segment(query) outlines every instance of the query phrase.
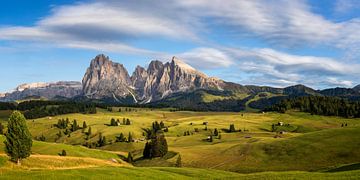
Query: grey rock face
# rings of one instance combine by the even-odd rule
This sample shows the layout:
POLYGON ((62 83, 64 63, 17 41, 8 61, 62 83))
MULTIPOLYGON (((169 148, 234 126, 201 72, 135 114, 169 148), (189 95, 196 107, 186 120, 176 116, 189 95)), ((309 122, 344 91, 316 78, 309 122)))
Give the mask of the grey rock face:
POLYGON ((112 98, 116 99, 119 97, 124 97, 130 95, 132 90, 131 87, 132 83, 127 71, 122 64, 111 62, 109 58, 104 55, 97 55, 91 62, 90 66, 87 70, 82 80, 83 88, 84 95, 89 98, 93 99, 112 98))
POLYGON ((2 101, 11 101, 18 100, 33 96, 43 97, 48 99, 52 99, 56 97, 60 97, 71 98, 82 94, 82 86, 80 82, 72 81, 59 81, 61 82, 51 83, 35 83, 23 84, 19 86, 12 92, 3 94, 3 97, 0 97, 1 102, 2 101))
POLYGON ((175 57, 173 57, 172 61, 164 64, 160 61, 156 60, 151 62, 146 70, 138 65, 130 78, 127 71, 121 64, 111 62, 108 57, 99 54, 91 63, 83 79, 83 87, 84 93, 87 97, 96 99, 107 98, 122 98, 130 95, 133 96, 136 102, 144 103, 159 100, 173 93, 178 92, 190 91, 201 88, 221 90, 225 83, 221 80, 215 78, 211 78, 193 68, 175 57))
POLYGON ((206 75, 198 71, 192 67, 185 63, 175 57, 173 57, 172 61, 164 64, 158 61, 151 62, 147 71, 148 75, 144 88, 144 93, 148 101, 153 101, 161 99, 173 93, 178 92, 183 92, 195 90, 200 88, 209 89, 214 89, 221 90, 224 83, 222 80, 207 77, 206 75))

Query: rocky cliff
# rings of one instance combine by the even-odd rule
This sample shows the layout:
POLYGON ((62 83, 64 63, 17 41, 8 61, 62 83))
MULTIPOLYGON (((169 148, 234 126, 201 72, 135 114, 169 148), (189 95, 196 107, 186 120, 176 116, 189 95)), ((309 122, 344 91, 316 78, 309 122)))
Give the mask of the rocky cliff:
POLYGON ((57 97, 71 98, 82 94, 82 86, 80 82, 72 81, 59 81, 61 82, 49 83, 32 83, 19 85, 15 90, 9 93, 2 94, 2 98, 0 95, 0 100, 3 101, 12 101, 19 100, 30 97, 41 97, 49 99, 53 99, 57 97))
POLYGON ((221 80, 209 77, 202 73, 175 57, 173 57, 171 61, 164 64, 160 61, 157 60, 151 61, 147 69, 146 69, 138 65, 130 78, 128 73, 122 64, 112 62, 109 58, 103 55, 97 55, 92 61, 83 78, 83 89, 84 93, 88 98, 97 99, 104 99, 113 98, 116 100, 127 97, 133 97, 134 102, 144 103, 159 100, 175 92, 182 92, 200 89, 212 89, 221 90, 225 83, 221 80))
POLYGON ((83 90, 85 96, 91 99, 106 99, 110 98, 117 99, 125 97, 132 94, 132 83, 129 75, 127 71, 122 64, 111 62, 108 56, 102 55, 98 55, 91 61, 90 66, 87 70, 82 80, 83 90))

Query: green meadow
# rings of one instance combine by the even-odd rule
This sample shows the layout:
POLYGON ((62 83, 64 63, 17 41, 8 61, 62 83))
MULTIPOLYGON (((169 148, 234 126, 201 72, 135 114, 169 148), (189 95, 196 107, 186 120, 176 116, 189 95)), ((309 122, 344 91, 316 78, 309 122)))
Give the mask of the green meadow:
MULTIPOLYGON (((207 179, 216 178, 220 179, 233 178, 256 179, 320 179, 324 178, 341 179, 358 179, 360 175, 358 163, 360 162, 360 119, 349 119, 338 117, 317 116, 294 111, 283 114, 275 113, 223 112, 200 112, 180 111, 172 112, 168 109, 131 108, 130 112, 114 107, 112 112, 99 108, 97 114, 72 114, 28 120, 28 127, 34 139, 42 136, 46 138, 44 142, 34 140, 32 151, 32 155, 19 166, 9 162, 4 152, 4 144, 0 143, 0 168, 1 178, 8 179, 24 176, 35 179, 45 179, 49 177, 54 179, 75 178, 86 178, 95 179, 108 175, 109 179, 114 178, 126 178, 130 179, 134 177, 164 179, 207 179), (141 158, 145 142, 142 128, 150 128, 153 121, 163 121, 168 128, 165 134, 168 142, 169 152, 165 157, 146 160, 141 158), (81 128, 84 120, 93 133, 87 138, 86 132, 88 128, 75 131, 68 136, 56 137, 60 129, 55 126, 59 119, 67 119, 71 122, 75 119, 81 128), (105 136, 108 142, 105 146, 92 149, 82 146, 86 142, 97 142, 100 133, 105 136), (130 132, 136 141, 131 143, 114 141, 121 132, 127 137, 130 132), (111 118, 119 119, 122 124, 123 118, 130 119, 131 125, 109 126, 111 118), (135 158, 135 162, 131 164, 124 161, 128 152, 132 152, 135 158), (175 168, 175 161, 180 154, 183 168, 175 168), (220 136, 213 136, 213 142, 206 141, 216 128, 220 136), (238 132, 228 132, 230 124, 234 124, 235 128, 238 132), (62 157, 58 155, 62 150, 66 150, 68 156, 62 157), (271 125, 280 123, 284 124, 275 128, 271 125)), ((9 112, 0 112, 0 122, 6 125, 6 120, 9 112)), ((5 140, 2 136, 1 143, 5 140)))

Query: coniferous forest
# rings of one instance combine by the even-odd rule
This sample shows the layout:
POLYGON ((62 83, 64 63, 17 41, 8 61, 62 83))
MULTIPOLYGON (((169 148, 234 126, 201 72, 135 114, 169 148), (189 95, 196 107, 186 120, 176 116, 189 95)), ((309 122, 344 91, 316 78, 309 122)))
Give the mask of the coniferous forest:
POLYGON ((303 96, 305 97, 300 97, 289 99, 282 100, 280 103, 271 106, 265 109, 265 111, 276 111, 284 114, 288 110, 298 110, 303 112, 307 112, 312 114, 330 116, 339 116, 349 118, 356 118, 360 117, 360 102, 356 101, 350 101, 343 99, 334 97, 318 96, 303 96))

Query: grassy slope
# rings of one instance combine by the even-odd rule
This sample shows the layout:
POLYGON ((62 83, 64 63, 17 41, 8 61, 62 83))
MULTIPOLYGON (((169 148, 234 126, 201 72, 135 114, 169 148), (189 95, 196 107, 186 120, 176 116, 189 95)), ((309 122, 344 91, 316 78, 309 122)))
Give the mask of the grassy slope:
MULTIPOLYGON (((119 159, 119 156, 114 152, 103 151, 94 149, 89 149, 82 146, 75 146, 57 143, 52 143, 36 141, 33 141, 32 154, 37 155, 53 155, 58 156, 58 153, 61 153, 62 150, 66 150, 67 154, 67 156, 82 157, 87 157, 99 159, 111 159, 109 158, 119 159)), ((4 144, 2 143, 5 139, 5 137, 0 135, 0 154, 4 154, 4 144)), ((1 160, 0 163, 1 165, 1 160)))
MULTIPOLYGON (((64 118, 77 119, 80 126, 84 120, 92 127, 93 134, 101 132, 109 139, 114 140, 116 135, 122 132, 126 135, 130 132, 134 133, 135 138, 142 138, 142 128, 149 127, 154 120, 163 121, 170 127, 166 134, 170 150, 181 154, 184 166, 228 170, 240 172, 299 170, 325 170, 345 164, 360 162, 359 151, 355 151, 360 147, 359 140, 359 119, 347 119, 336 117, 312 116, 306 113, 292 112, 287 114, 269 113, 265 114, 245 113, 241 117, 241 113, 213 112, 172 112, 161 110, 138 109, 137 112, 120 112, 115 112, 100 111, 95 115, 74 114, 55 117, 51 119, 43 118, 28 122, 29 128, 34 136, 45 135, 48 141, 53 142, 58 129, 50 126, 56 123, 58 118, 64 118), (216 139, 211 143, 202 141, 210 134, 210 130, 228 128, 232 122, 237 129, 248 129, 250 132, 240 133, 228 133, 222 132, 222 139, 216 139), (274 138, 275 133, 269 131, 272 124, 280 121, 291 124, 298 131, 281 135, 283 138, 274 138), (112 117, 122 119, 123 117, 132 119, 133 125, 127 126, 111 127, 107 125, 112 117), (208 131, 204 131, 203 121, 209 122, 208 131), (189 131, 194 134, 190 136, 183 136, 184 131, 189 131), (349 123, 347 128, 339 128, 343 122, 349 123), (201 129, 198 133, 193 132, 195 128, 201 129), (244 138, 248 135, 252 138, 244 138)), ((133 151, 138 158, 144 146, 143 142, 137 143, 116 143, 101 148, 107 150, 120 151, 123 155, 128 151, 133 151)), ((84 136, 80 130, 71 134, 71 138, 63 137, 60 141, 69 144, 79 144, 84 141, 84 136)), ((42 147, 40 142, 41 149, 35 143, 33 152, 40 154, 44 152, 55 155, 63 149, 62 144, 54 144, 58 149, 42 147)), ((73 156, 89 156, 80 151, 69 149, 68 154, 75 152, 73 156)), ((90 140, 95 141, 99 138, 95 136, 90 140)), ((169 162, 173 162, 177 159, 170 158, 169 162)), ((148 162, 152 164, 159 164, 156 162, 148 162)), ((67 149, 73 146, 66 146, 67 149)), ((83 148, 78 146, 74 148, 83 148)))
POLYGON ((219 179, 317 179, 360 179, 360 170, 352 171, 332 173, 301 172, 270 172, 247 174, 239 174, 223 171, 199 169, 185 168, 124 168, 102 167, 100 168, 74 169, 68 170, 59 170, 37 171, 9 171, 1 173, 1 179, 20 179, 24 177, 27 179, 105 179, 167 179, 219 179))

